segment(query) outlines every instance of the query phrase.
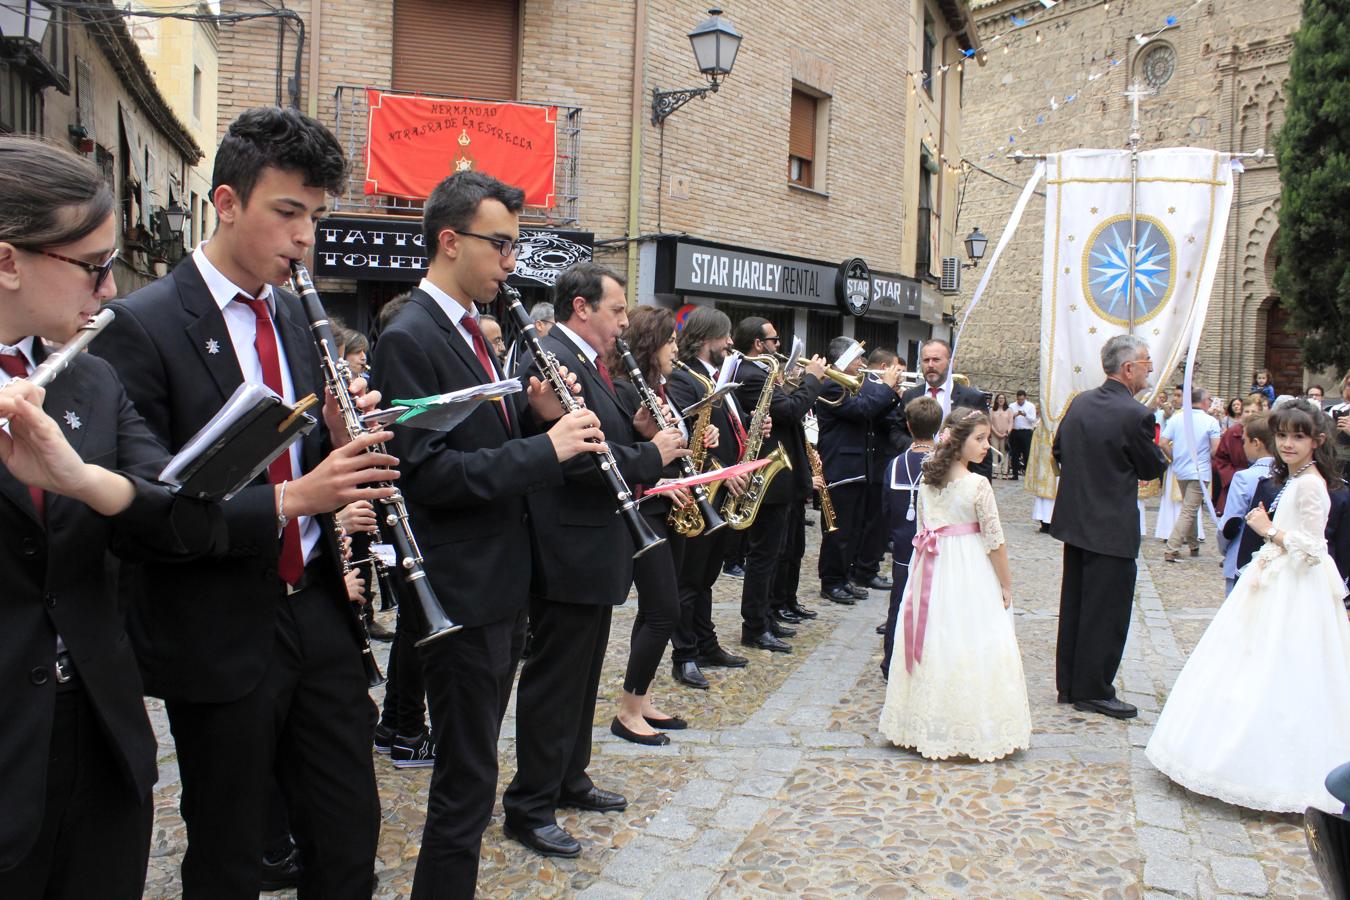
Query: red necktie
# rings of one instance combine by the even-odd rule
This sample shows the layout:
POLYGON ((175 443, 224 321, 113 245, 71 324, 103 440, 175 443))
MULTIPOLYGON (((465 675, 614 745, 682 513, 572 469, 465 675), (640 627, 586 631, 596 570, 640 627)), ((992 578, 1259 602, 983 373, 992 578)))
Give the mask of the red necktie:
MULTIPOLYGON (((279 396, 284 396, 277 341, 267 300, 253 299, 241 294, 235 298, 250 307, 256 316, 255 345, 265 385, 279 396)), ((291 585, 298 583, 304 573, 304 561, 298 519, 292 516, 284 528, 278 572, 283 581, 291 585)), ((289 449, 276 458, 268 467, 268 481, 274 485, 294 478, 289 449)))
POLYGON ((932 397, 936 399, 939 395, 941 388, 939 387, 930 387, 930 393, 932 397))
POLYGON ((738 410, 732 404, 729 396, 725 402, 727 418, 730 423, 735 437, 738 443, 738 456, 743 455, 748 436, 745 429, 744 425, 741 421, 738 410))
MULTIPOLYGON (((29 373, 26 359, 21 354, 0 354, 0 369, 14 378, 26 378, 29 373)), ((31 486, 29 490, 39 523, 44 521, 45 505, 45 495, 41 489, 31 486)))
MULTIPOLYGON (((475 317, 467 313, 460 320, 463 329, 470 334, 474 350, 486 376, 488 382, 497 381, 496 370, 491 361, 486 342, 475 317)), ((510 427, 510 420, 506 405, 504 400, 498 400, 499 413, 509 433, 510 427)))
POLYGON ((604 362, 597 356, 595 363, 597 369, 601 377, 608 387, 611 393, 615 393, 615 386, 609 371, 604 362))

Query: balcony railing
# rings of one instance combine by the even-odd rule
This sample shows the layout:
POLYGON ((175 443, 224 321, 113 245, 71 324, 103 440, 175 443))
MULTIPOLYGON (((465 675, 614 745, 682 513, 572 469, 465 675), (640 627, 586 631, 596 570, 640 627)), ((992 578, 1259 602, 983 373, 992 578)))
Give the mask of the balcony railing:
MULTIPOLYGON (((422 200, 365 193, 365 153, 369 115, 367 103, 367 86, 339 85, 335 92, 336 107, 334 133, 343 144, 352 165, 346 193, 334 203, 334 212, 421 215, 422 200)), ((576 226, 579 221, 579 157, 582 108, 556 104, 510 101, 527 106, 555 106, 559 112, 556 130, 556 203, 550 208, 526 207, 521 216, 522 223, 560 227, 576 226)), ((447 95, 423 94, 429 96, 464 101, 482 99, 447 95)))

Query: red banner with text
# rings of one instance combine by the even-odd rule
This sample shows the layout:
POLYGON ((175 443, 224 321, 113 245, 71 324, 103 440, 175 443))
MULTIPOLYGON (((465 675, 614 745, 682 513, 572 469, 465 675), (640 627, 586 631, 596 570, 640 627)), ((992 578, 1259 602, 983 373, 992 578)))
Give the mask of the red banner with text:
POLYGON ((555 205, 556 131, 557 108, 394 94, 368 88, 369 111, 365 193, 425 199, 441 180, 459 171, 480 171, 524 190, 526 205, 548 208, 555 205))

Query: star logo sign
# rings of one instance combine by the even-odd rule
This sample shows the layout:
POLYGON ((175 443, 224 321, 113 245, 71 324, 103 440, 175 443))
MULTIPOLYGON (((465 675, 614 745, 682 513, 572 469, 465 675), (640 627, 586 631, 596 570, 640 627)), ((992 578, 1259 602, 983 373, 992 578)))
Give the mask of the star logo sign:
POLYGON ((68 410, 64 413, 63 419, 71 430, 77 430, 82 427, 82 423, 77 414, 72 411, 68 410))
POLYGON ((220 351, 220 346, 218 341, 213 338, 206 340, 205 347, 206 352, 210 355, 217 355, 220 351))

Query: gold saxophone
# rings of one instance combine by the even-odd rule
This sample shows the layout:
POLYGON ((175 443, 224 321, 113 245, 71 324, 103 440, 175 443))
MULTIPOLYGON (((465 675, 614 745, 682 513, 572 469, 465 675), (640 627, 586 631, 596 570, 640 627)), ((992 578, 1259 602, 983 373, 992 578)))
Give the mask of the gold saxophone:
MULTIPOLYGON (((698 412, 690 432, 689 442, 691 466, 695 472, 702 473, 706 466, 716 469, 722 466, 714 459, 708 459, 704 438, 712 413, 712 404, 708 404, 698 412)), ((697 507, 691 504, 681 508, 672 508, 667 518, 667 524, 676 532, 686 537, 692 538, 702 533, 705 527, 705 520, 697 507)), ((708 397, 715 389, 715 383, 677 359, 675 366, 694 378, 705 390, 708 397)), ((709 501, 715 502, 717 490, 722 486, 720 481, 705 486, 709 501)))
POLYGON ((835 511, 829 491, 825 485, 825 481, 822 461, 816 448, 808 441, 805 445, 809 463, 813 477, 819 477, 822 485, 819 491, 822 516, 823 520, 823 531, 832 532, 837 530, 835 511))
MULTIPOLYGON (((772 479, 783 469, 791 470, 791 465, 780 444, 769 456, 770 462, 751 473, 749 486, 738 496, 728 496, 722 508, 722 515, 732 529, 741 530, 749 528, 753 523, 772 479)), ((747 462, 758 459, 763 440, 763 426, 769 414, 773 393, 781 367, 775 358, 767 356, 744 357, 746 361, 763 363, 770 368, 747 430, 746 441, 740 461, 747 462)))

